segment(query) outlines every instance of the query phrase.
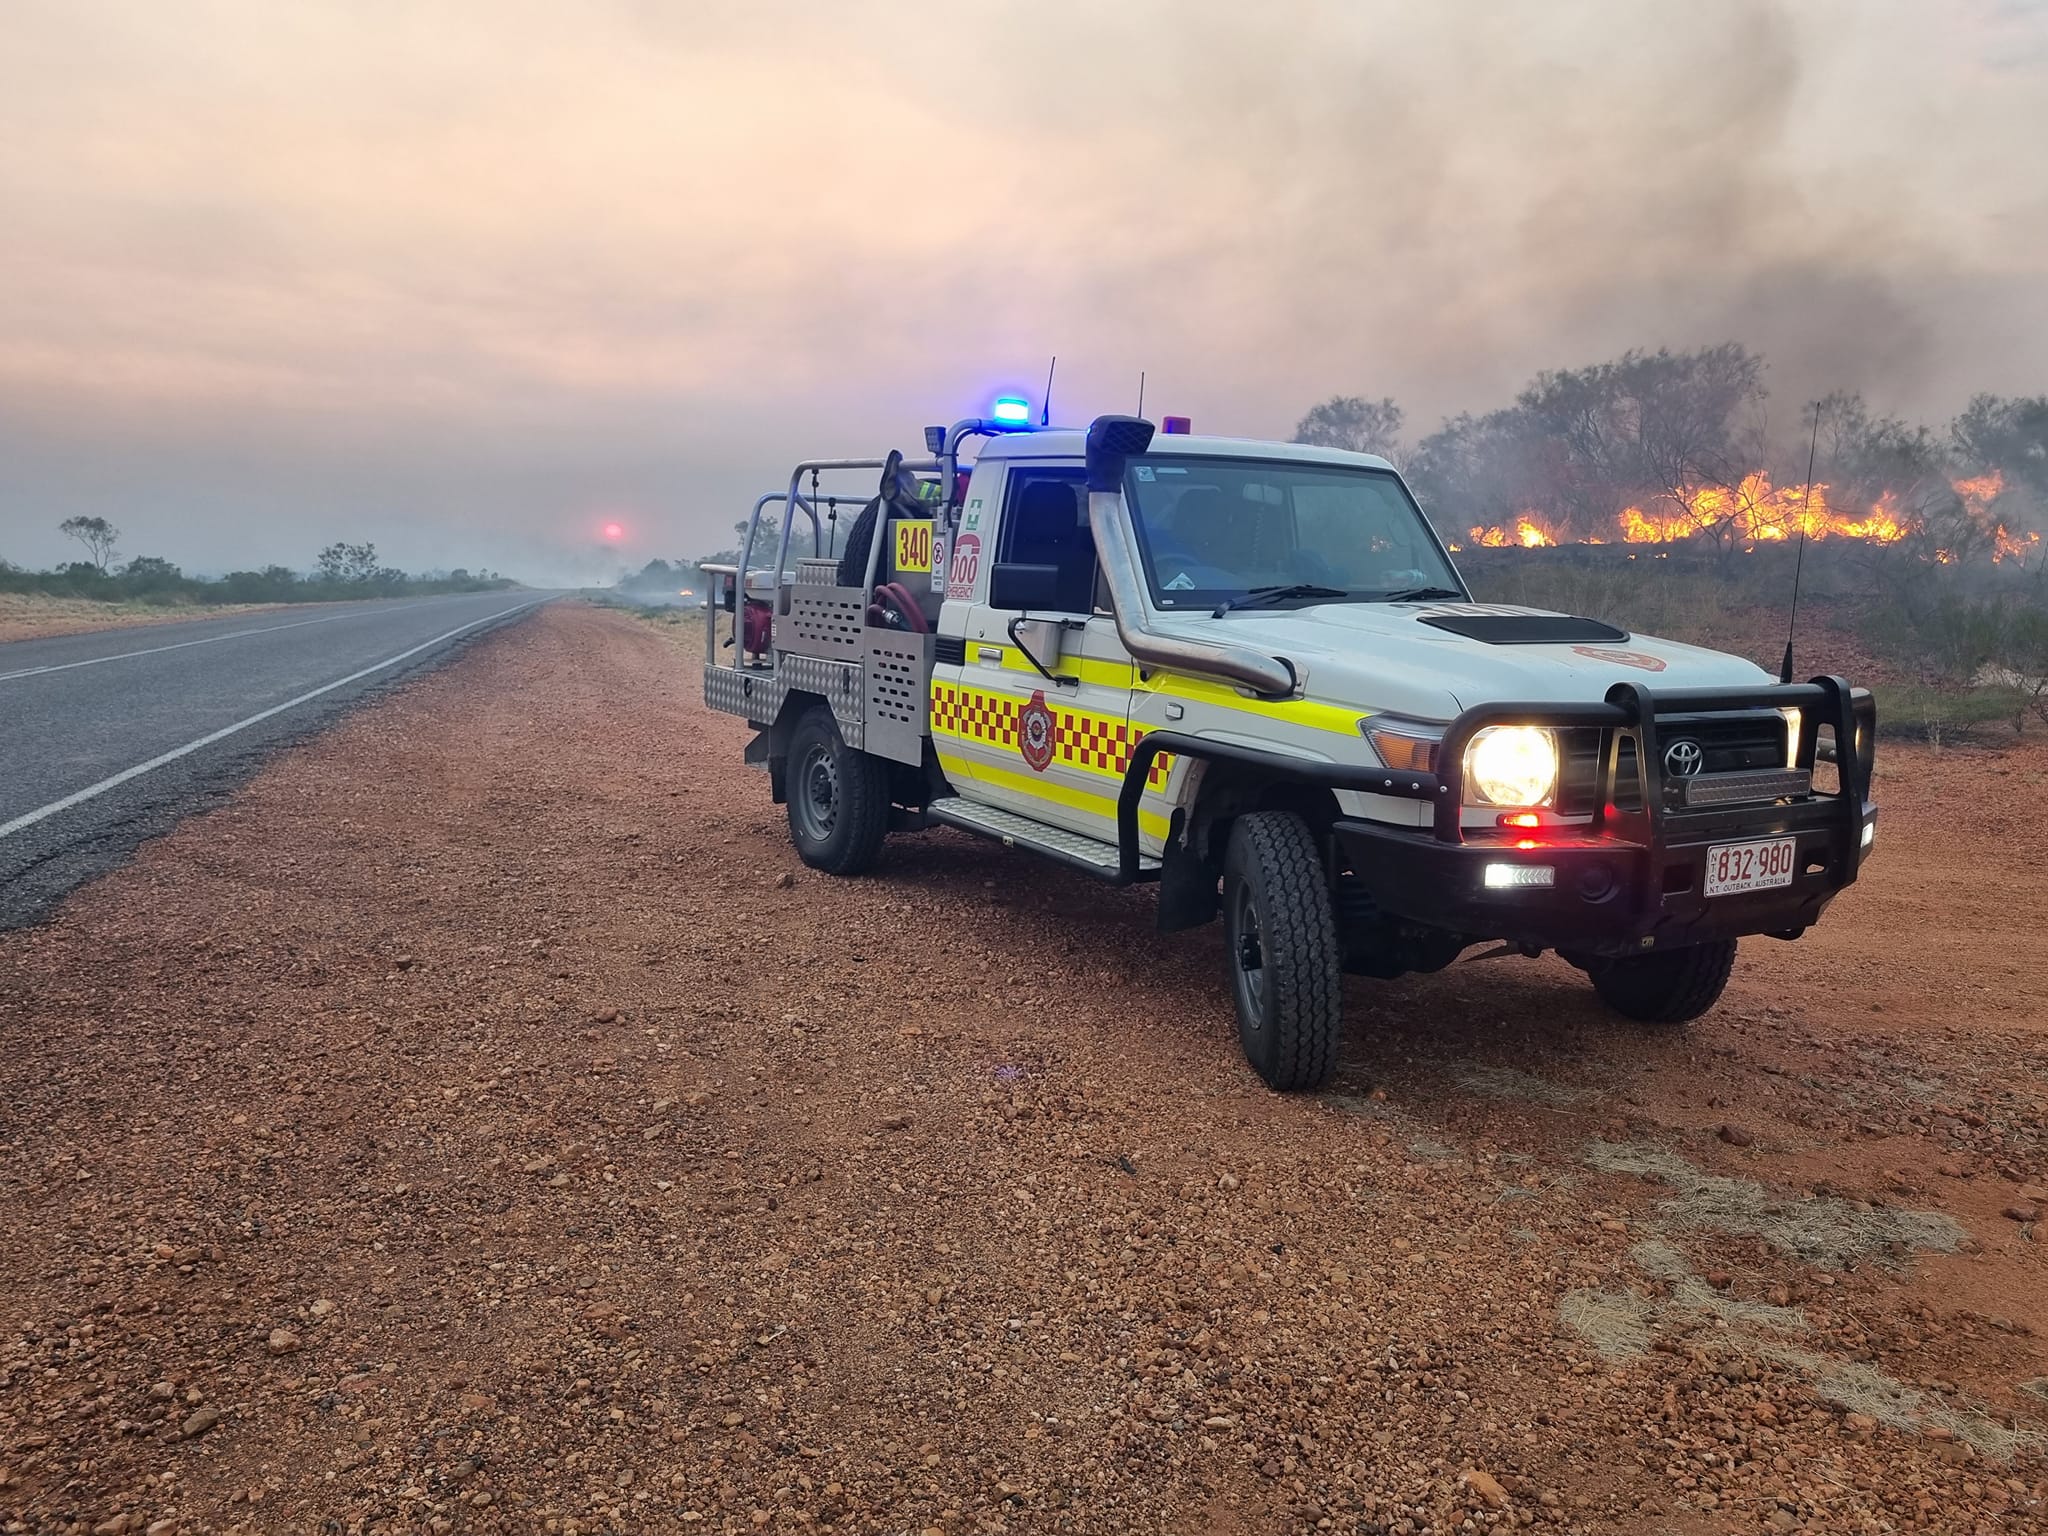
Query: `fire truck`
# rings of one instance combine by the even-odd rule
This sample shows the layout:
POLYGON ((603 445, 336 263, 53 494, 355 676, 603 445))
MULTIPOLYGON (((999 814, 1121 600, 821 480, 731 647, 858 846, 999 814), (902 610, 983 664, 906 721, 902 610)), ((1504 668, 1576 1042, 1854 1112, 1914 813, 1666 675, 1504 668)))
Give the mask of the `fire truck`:
POLYGON ((765 770, 799 856, 813 869, 854 877, 873 867, 890 837, 940 826, 1038 855, 1108 884, 1155 884, 1161 933, 1221 920, 1227 984, 1245 1057, 1273 1089, 1312 1089, 1331 1073, 1339 1045, 1344 978, 1438 971, 1481 943, 1494 954, 1554 952, 1583 971, 1604 1003, 1635 1021, 1678 1025, 1717 1002, 1745 934, 1796 940, 1856 876, 1874 841, 1872 697, 1832 675, 1793 685, 1741 658, 1566 614, 1477 602, 1396 469, 1384 459, 1317 446, 1193 435, 1184 420, 1102 416, 1084 430, 1033 425, 1029 405, 1012 397, 987 415, 925 430, 925 456, 807 460, 757 503, 737 566, 709 567, 705 701, 755 727, 744 760, 765 770), (841 538, 839 507, 861 507, 841 538))

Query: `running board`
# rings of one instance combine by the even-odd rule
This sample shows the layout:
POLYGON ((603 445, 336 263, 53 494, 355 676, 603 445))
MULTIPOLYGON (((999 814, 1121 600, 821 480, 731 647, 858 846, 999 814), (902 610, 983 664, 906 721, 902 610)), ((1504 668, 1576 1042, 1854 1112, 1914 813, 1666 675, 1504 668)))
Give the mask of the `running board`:
MULTIPOLYGON (((930 820, 1048 857, 1106 881, 1117 881, 1121 870, 1117 845, 1060 828, 1050 827, 1018 813, 954 796, 933 800, 925 809, 930 820)), ((1142 882, 1158 878, 1161 861, 1141 854, 1137 878, 1142 882)))

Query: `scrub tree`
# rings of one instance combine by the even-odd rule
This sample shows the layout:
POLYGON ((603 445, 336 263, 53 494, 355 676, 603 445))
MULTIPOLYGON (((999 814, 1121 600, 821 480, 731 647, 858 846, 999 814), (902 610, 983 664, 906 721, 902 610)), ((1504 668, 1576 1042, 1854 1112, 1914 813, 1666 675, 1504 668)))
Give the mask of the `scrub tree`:
POLYGON ((73 516, 59 523, 59 531, 81 543, 86 549, 93 565, 101 575, 107 575, 121 531, 102 516, 73 516))
POLYGON ((1390 396, 1375 402, 1360 397, 1337 396, 1310 409, 1297 425, 1293 441, 1392 458, 1399 452, 1405 413, 1390 396))

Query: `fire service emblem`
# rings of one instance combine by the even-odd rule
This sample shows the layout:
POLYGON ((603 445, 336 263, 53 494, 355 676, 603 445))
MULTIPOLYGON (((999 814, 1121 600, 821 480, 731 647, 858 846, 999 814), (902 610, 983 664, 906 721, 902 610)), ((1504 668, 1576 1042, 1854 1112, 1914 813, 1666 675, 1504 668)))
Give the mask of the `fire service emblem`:
POLYGON ((1571 648, 1577 654, 1590 659, 1652 672, 1663 672, 1668 665, 1664 659, 1640 651, 1585 645, 1576 645, 1571 648))
POLYGON ((1035 772, 1044 772, 1054 755, 1056 725, 1042 690, 1034 693, 1030 701, 1019 714, 1019 747, 1025 762, 1035 772))

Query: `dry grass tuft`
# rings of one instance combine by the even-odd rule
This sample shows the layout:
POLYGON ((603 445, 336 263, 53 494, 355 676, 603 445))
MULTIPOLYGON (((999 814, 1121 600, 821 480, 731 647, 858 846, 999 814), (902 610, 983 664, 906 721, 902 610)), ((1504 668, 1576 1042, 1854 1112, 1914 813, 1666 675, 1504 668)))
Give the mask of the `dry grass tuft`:
POLYGON ((1781 1252, 1815 1264, 1838 1267, 1853 1260, 1871 1257, 1901 1258, 1910 1251, 1952 1252, 1964 1241, 1965 1230, 1946 1214, 1863 1206, 1831 1197, 1788 1197, 1755 1181, 1706 1173, 1667 1149, 1647 1144, 1594 1141, 1583 1154, 1586 1164, 1603 1171, 1651 1177, 1677 1191, 1676 1197, 1660 1202, 1660 1210, 1676 1227, 1709 1228, 1739 1236, 1758 1235, 1781 1252))

